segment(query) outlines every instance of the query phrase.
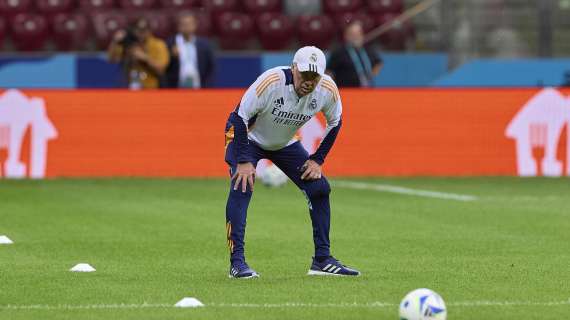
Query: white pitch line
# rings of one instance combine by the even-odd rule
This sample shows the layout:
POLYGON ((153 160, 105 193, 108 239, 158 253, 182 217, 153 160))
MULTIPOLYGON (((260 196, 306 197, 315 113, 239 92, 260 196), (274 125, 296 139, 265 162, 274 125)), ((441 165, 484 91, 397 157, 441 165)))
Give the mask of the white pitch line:
MULTIPOLYGON (((358 303, 327 303, 323 304, 295 302, 287 303, 268 303, 264 304, 246 303, 206 303, 206 307, 227 308, 332 308, 389 308, 398 307, 397 303, 380 302, 358 303)), ((77 305, 0 305, 0 310, 73 310, 96 309, 134 309, 157 308, 174 308, 174 304, 168 304, 164 303, 156 304, 142 303, 144 304, 99 304, 77 305)), ((570 306, 570 299, 563 301, 538 302, 532 301, 476 301, 454 302, 448 303, 447 306, 459 308, 466 307, 498 307, 535 306, 570 306)))
POLYGON ((388 192, 423 197, 435 198, 440 199, 462 201, 475 201, 479 199, 476 196, 459 194, 416 189, 384 184, 379 184, 345 181, 340 181, 333 181, 333 185, 338 187, 345 188, 363 190, 370 190, 384 192, 388 192))

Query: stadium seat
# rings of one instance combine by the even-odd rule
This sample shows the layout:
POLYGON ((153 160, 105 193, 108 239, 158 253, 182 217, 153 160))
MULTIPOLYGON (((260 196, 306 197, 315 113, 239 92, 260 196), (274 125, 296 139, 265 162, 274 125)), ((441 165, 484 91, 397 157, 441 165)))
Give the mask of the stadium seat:
POLYGON ((130 12, 128 16, 128 23, 133 23, 139 18, 145 18, 149 23, 150 28, 153 34, 158 37, 165 39, 173 34, 174 30, 173 20, 171 20, 169 16, 165 11, 153 10, 149 10, 145 11, 138 11, 130 12))
POLYGON ((3 48, 4 40, 6 33, 6 24, 3 18, 0 17, 0 49, 3 48))
POLYGON ((105 10, 113 9, 115 5, 115 1, 113 0, 80 0, 80 8, 91 13, 94 11, 105 10))
POLYGON ((278 13, 282 11, 281 4, 281 0, 243 0, 243 4, 247 12, 255 14, 259 14, 267 12, 271 12, 278 13))
POLYGON ((92 23, 98 49, 106 49, 115 32, 120 29, 123 29, 127 27, 128 23, 126 16, 123 14, 115 12, 96 12, 92 14, 92 23))
POLYGON ((254 26, 251 17, 245 14, 232 12, 228 12, 221 14, 217 21, 218 25, 217 25, 219 36, 219 40, 220 46, 224 49, 243 49, 247 47, 254 33, 254 26))
POLYGON ((196 7, 200 4, 200 0, 160 0, 160 6, 164 8, 165 9, 172 9, 181 10, 192 9, 190 8, 196 7))
POLYGON ((294 36, 294 25, 292 19, 283 14, 266 12, 260 15, 256 20, 259 39, 263 48, 267 50, 282 50, 287 48, 294 36))
POLYGON ((370 13, 402 13, 404 9, 404 5, 403 0, 367 0, 368 7, 370 13))
POLYGON ((61 13, 54 16, 51 21, 53 37, 52 37, 57 49, 62 51, 75 50, 81 50, 85 48, 86 40, 88 36, 88 22, 85 16, 81 14, 73 14, 61 13))
POLYGON ((329 47, 335 35, 335 27, 331 18, 325 15, 310 15, 308 16, 303 16, 299 17, 297 25, 298 38, 302 45, 314 45, 324 50, 329 47))
POLYGON ((0 14, 9 19, 14 17, 16 14, 29 12, 32 6, 32 0, 0 0, 0 14))
POLYGON ((238 5, 238 1, 236 0, 203 0, 202 3, 205 9, 211 12, 216 13, 221 13, 225 12, 234 11, 237 9, 238 5))
POLYGON ((76 4, 74 0, 36 0, 36 6, 40 13, 52 16, 56 14, 69 12, 73 9, 76 4))
POLYGON ((150 9, 154 7, 157 1, 153 0, 119 0, 119 6, 131 14, 132 10, 141 10, 150 9))
POLYGON ((339 28, 339 33, 342 37, 344 30, 350 23, 357 22, 361 23, 363 27, 365 33, 370 32, 375 26, 375 22, 373 18, 367 14, 362 12, 356 13, 351 13, 349 12, 347 13, 340 14, 336 16, 337 25, 339 28))
MULTIPOLYGON (((400 51, 405 49, 407 40, 414 36, 414 31, 412 25, 408 22, 400 23, 398 22, 394 27, 382 35, 379 36, 379 40, 381 45, 383 49, 400 51)), ((384 14, 377 16, 376 21, 377 25, 379 26, 390 21, 398 16, 397 14, 384 14)))
POLYGON ((324 0, 323 3, 325 11, 332 14, 348 12, 355 12, 362 7, 362 0, 324 0))
POLYGON ((20 51, 31 51, 40 50, 44 48, 48 35, 48 24, 46 18, 37 14, 20 13, 15 16, 12 21, 11 35, 15 48, 20 51))

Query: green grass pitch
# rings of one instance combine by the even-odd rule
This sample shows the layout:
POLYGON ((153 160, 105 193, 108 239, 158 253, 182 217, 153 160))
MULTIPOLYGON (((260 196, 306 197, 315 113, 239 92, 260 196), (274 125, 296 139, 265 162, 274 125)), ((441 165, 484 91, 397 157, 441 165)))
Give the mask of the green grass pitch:
POLYGON ((134 179, 28 181, 0 181, 0 235, 8 235, 15 243, 11 245, 0 245, 0 319, 397 319, 397 304, 406 293, 414 288, 428 287, 441 294, 448 305, 448 319, 570 319, 570 183, 567 179, 466 178, 462 179, 409 178, 354 180, 428 190, 478 196, 476 201, 457 201, 366 190, 332 187, 332 253, 342 261, 361 270, 364 274, 358 278, 306 277, 313 249, 309 216, 304 196, 290 184, 281 189, 269 189, 257 184, 249 211, 246 250, 248 261, 262 276, 252 281, 228 279, 228 256, 225 237, 225 204, 228 182, 224 180, 156 180, 134 179), (205 304, 204 308, 184 309, 170 307, 186 296, 198 298, 205 304), (93 273, 74 273, 67 271, 79 262, 88 262, 98 270, 93 273))

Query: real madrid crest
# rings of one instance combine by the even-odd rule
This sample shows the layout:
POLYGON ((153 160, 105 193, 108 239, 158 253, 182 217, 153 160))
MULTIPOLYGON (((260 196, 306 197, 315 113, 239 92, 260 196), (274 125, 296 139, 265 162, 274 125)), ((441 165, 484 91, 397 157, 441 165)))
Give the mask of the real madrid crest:
POLYGON ((315 53, 313 53, 310 57, 309 59, 311 62, 316 63, 317 61, 317 54, 315 53))
POLYGON ((310 103, 309 107, 312 111, 313 110, 317 108, 317 101, 314 97, 310 103))

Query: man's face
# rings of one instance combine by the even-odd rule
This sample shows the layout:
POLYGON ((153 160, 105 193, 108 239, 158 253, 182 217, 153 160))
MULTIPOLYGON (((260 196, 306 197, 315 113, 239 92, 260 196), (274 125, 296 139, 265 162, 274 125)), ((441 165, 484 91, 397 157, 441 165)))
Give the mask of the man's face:
POLYGON ((145 22, 138 22, 133 31, 137 38, 142 42, 146 41, 146 39, 150 36, 151 32, 150 31, 147 23, 145 22))
POLYGON ((364 43, 364 34, 363 29, 361 24, 357 23, 353 23, 349 25, 345 31, 344 38, 345 36, 345 41, 351 45, 358 48, 362 47, 364 43))
POLYGON ((295 63, 292 68, 293 77, 295 90, 300 97, 304 96, 310 93, 315 89, 321 78, 321 77, 318 73, 310 71, 300 72, 295 63))
POLYGON ((197 23, 195 18, 192 16, 184 16, 180 18, 178 25, 178 31, 183 35, 188 37, 194 35, 196 31, 197 27, 197 23))

